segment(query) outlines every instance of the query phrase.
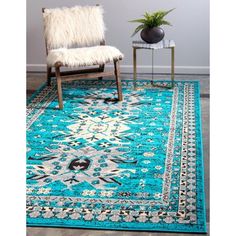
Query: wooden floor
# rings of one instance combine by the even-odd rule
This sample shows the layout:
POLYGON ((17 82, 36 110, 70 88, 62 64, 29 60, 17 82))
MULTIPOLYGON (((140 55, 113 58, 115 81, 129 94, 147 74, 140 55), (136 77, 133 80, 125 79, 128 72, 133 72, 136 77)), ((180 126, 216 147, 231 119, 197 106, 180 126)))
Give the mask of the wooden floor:
MULTIPOLYGON (((208 234, 194 234, 172 233, 152 232, 118 231, 100 230, 80 229, 58 228, 29 227, 27 227, 27 236, 136 236, 134 235, 141 236, 191 236, 210 235, 209 232, 209 109, 210 105, 209 76, 207 75, 176 75, 175 80, 188 80, 193 81, 197 80, 200 81, 201 91, 201 98, 202 120, 203 145, 204 153, 205 177, 205 184, 206 202, 207 216, 208 234)), ((27 95, 28 97, 41 85, 45 82, 46 75, 43 73, 27 73, 27 95)), ((136 79, 150 79, 152 75, 148 74, 140 74, 136 79)), ((170 75, 155 75, 155 79, 169 79, 170 75)), ((121 79, 132 79, 132 74, 121 74, 121 79)))

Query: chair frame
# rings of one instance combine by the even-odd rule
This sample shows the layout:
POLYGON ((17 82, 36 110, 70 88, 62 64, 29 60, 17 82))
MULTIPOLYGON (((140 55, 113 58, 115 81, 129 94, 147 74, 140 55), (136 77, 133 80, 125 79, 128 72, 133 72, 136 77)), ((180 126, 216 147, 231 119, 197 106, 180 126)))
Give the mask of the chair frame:
MULTIPOLYGON (((51 78, 56 76, 57 84, 58 99, 59 105, 59 109, 62 110, 63 108, 62 86, 62 82, 67 81, 72 81, 82 79, 98 78, 100 81, 104 77, 106 77, 115 76, 117 88, 118 96, 118 101, 122 101, 123 100, 121 84, 120 73, 120 67, 119 62, 122 58, 113 61, 114 65, 114 71, 104 71, 105 65, 106 64, 100 65, 98 65, 98 68, 93 68, 76 70, 68 71, 61 71, 60 68, 63 67, 67 67, 58 61, 55 65, 55 72, 52 72, 52 67, 47 66, 47 76, 46 74, 47 81, 47 85, 51 87, 51 78), (75 76, 77 77, 72 77, 75 76)), ((47 55, 49 50, 48 48, 46 38, 45 41, 46 51, 46 55, 47 55)), ((104 40, 100 42, 100 45, 105 45, 105 40, 104 40)), ((44 13, 45 9, 46 8, 42 8, 42 13, 44 13)))

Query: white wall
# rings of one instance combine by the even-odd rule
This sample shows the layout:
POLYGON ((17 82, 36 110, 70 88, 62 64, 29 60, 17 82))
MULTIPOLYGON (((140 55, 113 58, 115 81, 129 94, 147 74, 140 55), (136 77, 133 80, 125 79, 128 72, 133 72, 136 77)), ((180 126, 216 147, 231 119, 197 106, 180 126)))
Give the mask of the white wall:
MULTIPOLYGON (((133 38, 130 37, 134 29, 137 25, 127 21, 140 17, 145 11, 168 10, 172 8, 177 8, 166 17, 173 25, 172 27, 166 26, 163 27, 166 34, 165 38, 174 39, 176 43, 176 73, 209 73, 209 0, 117 0, 27 0, 27 71, 39 71, 45 69, 45 50, 42 27, 42 15, 41 11, 42 7, 51 8, 64 6, 85 5, 94 5, 97 3, 103 6, 105 10, 105 22, 107 27, 106 38, 106 43, 118 47, 125 55, 122 65, 122 72, 132 72, 132 51, 131 42, 135 39, 139 39, 139 34, 133 38)), ((169 50, 162 50, 155 53, 155 72, 168 72, 170 63, 170 54, 169 50)), ((139 67, 138 72, 150 72, 151 56, 151 51, 142 50, 138 52, 138 61, 139 67)))

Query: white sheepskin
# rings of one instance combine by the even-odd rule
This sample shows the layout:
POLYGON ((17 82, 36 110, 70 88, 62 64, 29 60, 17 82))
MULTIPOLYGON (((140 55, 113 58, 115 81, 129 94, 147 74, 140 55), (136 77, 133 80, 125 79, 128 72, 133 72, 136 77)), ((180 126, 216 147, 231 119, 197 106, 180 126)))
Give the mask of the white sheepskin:
POLYGON ((63 66, 74 67, 84 66, 99 65, 104 64, 109 62, 113 62, 113 60, 118 60, 123 58, 123 54, 116 48, 111 46, 92 46, 94 47, 73 48, 69 49, 65 48, 50 50, 47 57, 47 65, 51 67, 55 66, 55 63, 60 62, 63 66))
POLYGON ((104 33, 105 29, 103 18, 103 8, 100 6, 74 6, 76 7, 69 8, 63 7, 65 8, 45 9, 43 14, 44 28, 44 33, 47 44, 48 50, 52 49, 63 48, 91 46, 98 45, 105 37, 104 33))

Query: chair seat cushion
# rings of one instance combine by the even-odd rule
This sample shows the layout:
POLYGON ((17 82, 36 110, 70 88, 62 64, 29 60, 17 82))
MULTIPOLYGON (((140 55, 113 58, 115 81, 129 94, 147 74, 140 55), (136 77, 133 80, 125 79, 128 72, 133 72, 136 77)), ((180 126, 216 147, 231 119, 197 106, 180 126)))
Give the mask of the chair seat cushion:
POLYGON ((70 49, 64 48, 54 49, 49 51, 47 58, 47 65, 51 67, 55 66, 56 63, 60 63, 64 66, 73 67, 85 66, 100 65, 105 64, 111 62, 113 62, 113 60, 119 60, 123 58, 123 54, 116 48, 111 46, 93 46, 93 47, 71 48, 70 49))

